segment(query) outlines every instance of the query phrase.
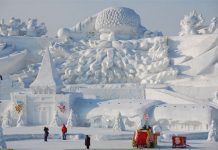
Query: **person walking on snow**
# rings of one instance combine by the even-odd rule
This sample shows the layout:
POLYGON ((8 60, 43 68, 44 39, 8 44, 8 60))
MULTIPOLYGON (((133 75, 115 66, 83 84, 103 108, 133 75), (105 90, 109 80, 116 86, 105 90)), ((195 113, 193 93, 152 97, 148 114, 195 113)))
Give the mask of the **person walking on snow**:
POLYGON ((87 148, 88 150, 90 146, 90 138, 87 134, 85 140, 85 144, 87 148))
POLYGON ((49 129, 46 127, 44 127, 44 141, 47 142, 47 140, 49 133, 49 129))
POLYGON ((66 124, 63 124, 62 129, 62 139, 65 140, 66 140, 66 137, 67 129, 65 125, 66 124))

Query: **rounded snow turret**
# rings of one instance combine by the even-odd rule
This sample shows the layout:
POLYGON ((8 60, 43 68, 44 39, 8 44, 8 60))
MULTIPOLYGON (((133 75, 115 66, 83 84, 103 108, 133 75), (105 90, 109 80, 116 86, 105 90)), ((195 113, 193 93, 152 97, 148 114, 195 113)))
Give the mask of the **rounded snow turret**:
POLYGON ((97 14, 95 25, 95 30, 101 33, 105 33, 105 35, 102 35, 101 39, 104 39, 104 37, 108 38, 107 34, 115 33, 116 37, 119 39, 127 38, 128 39, 133 37, 134 36, 138 35, 141 30, 145 30, 145 28, 141 26, 141 22, 140 17, 135 11, 129 8, 121 7, 111 7, 106 9, 105 9, 97 14), (118 35, 119 37, 116 36, 118 35))

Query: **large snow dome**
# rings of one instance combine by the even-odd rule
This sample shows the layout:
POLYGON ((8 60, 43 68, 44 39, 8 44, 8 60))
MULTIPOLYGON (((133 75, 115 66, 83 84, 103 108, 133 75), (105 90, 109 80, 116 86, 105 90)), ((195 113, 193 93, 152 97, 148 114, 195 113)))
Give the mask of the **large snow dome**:
POLYGON ((118 31, 122 31, 127 32, 132 31, 137 32, 138 29, 141 25, 140 16, 133 10, 128 8, 122 7, 111 7, 106 9, 105 9, 98 13, 96 20, 95 27, 96 30, 101 32, 104 31, 114 31, 114 32, 118 31))
POLYGON ((95 39, 106 40, 110 41, 123 40, 138 39, 144 37, 144 33, 146 33, 146 37, 156 36, 163 35, 159 33, 154 33, 150 31, 146 32, 148 30, 143 26, 141 24, 140 16, 133 10, 129 8, 121 7, 109 7, 86 19, 85 20, 78 23, 71 28, 70 29, 64 28, 59 29, 57 34, 60 39, 67 40, 71 39, 75 40, 88 39, 95 39))

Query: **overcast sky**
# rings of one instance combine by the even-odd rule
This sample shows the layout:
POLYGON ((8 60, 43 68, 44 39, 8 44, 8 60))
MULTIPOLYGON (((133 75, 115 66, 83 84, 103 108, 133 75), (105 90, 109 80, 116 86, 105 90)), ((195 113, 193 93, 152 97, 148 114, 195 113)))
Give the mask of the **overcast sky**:
POLYGON ((142 25, 151 30, 158 30, 162 32, 167 35, 177 35, 180 30, 179 22, 185 14, 189 14, 190 11, 195 10, 202 13, 207 22, 209 20, 214 16, 218 17, 218 0, 0 0, 0 19, 4 18, 7 23, 8 19, 13 16, 26 20, 29 18, 38 18, 39 22, 45 22, 48 29, 48 35, 52 36, 56 35, 58 28, 63 27, 71 27, 78 22, 82 21, 86 18, 95 14, 105 8, 113 6, 119 6, 128 7, 135 10, 139 14, 141 18, 142 25))

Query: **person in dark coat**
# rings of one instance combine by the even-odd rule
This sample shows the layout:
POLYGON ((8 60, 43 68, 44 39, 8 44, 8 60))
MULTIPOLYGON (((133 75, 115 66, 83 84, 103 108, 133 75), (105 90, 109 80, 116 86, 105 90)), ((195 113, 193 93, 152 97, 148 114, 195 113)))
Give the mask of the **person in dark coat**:
POLYGON ((62 129, 62 139, 65 140, 66 140, 66 137, 67 129, 65 125, 66 124, 63 124, 62 129))
POLYGON ((87 134, 85 140, 85 145, 87 148, 88 150, 90 146, 90 138, 87 134))
POLYGON ((0 73, 0 80, 3 80, 3 77, 0 73))
POLYGON ((47 142, 47 140, 49 133, 49 129, 46 127, 44 127, 44 141, 47 142))

